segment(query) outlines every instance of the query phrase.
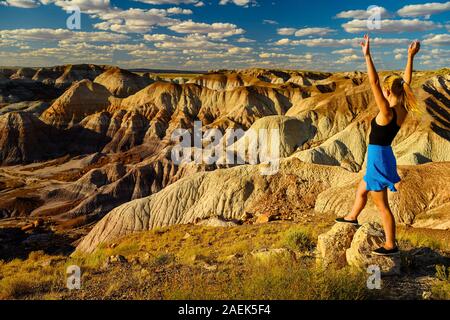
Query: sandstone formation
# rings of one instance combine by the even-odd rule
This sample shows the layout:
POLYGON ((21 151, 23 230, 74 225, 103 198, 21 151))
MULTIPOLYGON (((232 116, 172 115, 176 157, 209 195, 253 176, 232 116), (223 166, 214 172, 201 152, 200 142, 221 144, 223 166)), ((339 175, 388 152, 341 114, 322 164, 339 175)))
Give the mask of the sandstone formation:
POLYGON ((250 150, 258 150, 263 144, 265 152, 269 155, 275 155, 280 158, 285 158, 293 154, 296 149, 302 146, 305 142, 309 140, 311 133, 311 124, 302 122, 298 118, 282 116, 268 116, 256 121, 250 128, 243 137, 234 144, 230 148, 237 151, 241 150, 248 156, 244 159, 249 163, 248 155, 250 150))
POLYGON ((59 144, 57 142, 58 130, 44 123, 30 113, 24 112, 13 112, 0 117, 0 163, 5 164, 11 164, 28 162, 33 161, 43 160, 60 155, 62 151, 59 144))
POLYGON ((102 66, 81 64, 82 65, 69 65, 65 67, 62 75, 58 77, 55 81, 55 85, 61 87, 66 87, 77 81, 85 80, 86 79, 92 81, 106 69, 102 66))
POLYGON ((91 82, 90 80, 82 80, 75 83, 42 114, 41 119, 47 123, 60 127, 66 126, 70 123, 77 123, 89 115, 101 111, 106 110, 111 103, 110 98, 112 97, 110 92, 106 88, 99 84, 91 82))
POLYGON ((102 85, 108 89, 115 97, 125 98, 137 92, 152 83, 152 80, 149 78, 143 77, 131 72, 118 68, 111 68, 106 71, 95 78, 94 82, 102 85))

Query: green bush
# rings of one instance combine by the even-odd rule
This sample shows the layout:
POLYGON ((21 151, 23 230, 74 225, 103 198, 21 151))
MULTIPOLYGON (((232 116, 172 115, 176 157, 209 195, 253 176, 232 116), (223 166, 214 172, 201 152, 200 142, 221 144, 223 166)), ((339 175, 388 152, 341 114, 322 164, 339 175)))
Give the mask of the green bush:
POLYGON ((310 230, 305 228, 300 228, 296 227, 287 231, 283 240, 284 241, 283 246, 293 250, 305 251, 309 251, 313 249, 316 244, 315 240, 316 238, 310 230))

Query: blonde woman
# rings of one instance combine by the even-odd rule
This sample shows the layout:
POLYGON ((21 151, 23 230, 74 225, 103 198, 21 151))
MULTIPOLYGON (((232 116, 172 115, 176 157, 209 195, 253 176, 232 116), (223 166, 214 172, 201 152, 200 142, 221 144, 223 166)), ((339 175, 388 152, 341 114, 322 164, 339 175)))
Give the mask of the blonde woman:
POLYGON ((410 86, 412 80, 413 64, 414 57, 420 51, 420 42, 414 41, 410 46, 408 52, 408 60, 405 72, 404 78, 395 75, 391 75, 385 78, 382 85, 381 84, 370 53, 370 41, 369 36, 365 35, 364 40, 361 44, 368 70, 368 75, 371 87, 379 112, 372 122, 371 127, 366 173, 358 188, 354 205, 351 213, 344 217, 335 220, 340 223, 358 224, 358 217, 366 205, 369 191, 373 200, 381 214, 386 240, 384 246, 373 251, 373 254, 385 256, 398 254, 399 250, 396 244, 396 229, 394 217, 390 208, 388 201, 387 188, 396 193, 395 184, 401 181, 397 171, 396 160, 391 147, 393 141, 409 112, 414 112, 418 111, 416 100, 410 86))

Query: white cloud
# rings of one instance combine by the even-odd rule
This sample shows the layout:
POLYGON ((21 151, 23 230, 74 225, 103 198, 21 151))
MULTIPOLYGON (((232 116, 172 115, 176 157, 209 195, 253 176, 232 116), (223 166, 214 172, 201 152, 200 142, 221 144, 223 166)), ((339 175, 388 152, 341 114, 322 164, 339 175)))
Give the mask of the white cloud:
POLYGON ((238 6, 246 7, 247 8, 250 6, 256 6, 258 5, 257 1, 253 0, 220 0, 219 5, 226 5, 230 3, 232 3, 238 6))
POLYGON ((178 7, 175 7, 167 9, 167 13, 169 14, 182 15, 189 15, 193 14, 192 10, 188 9, 183 9, 178 7))
POLYGON ((336 61, 336 63, 341 64, 350 63, 360 61, 362 60, 362 56, 361 55, 351 54, 353 55, 348 55, 341 58, 336 61))
POLYGON ((280 24, 276 21, 272 20, 265 19, 267 20, 263 20, 263 24, 276 25, 280 24))
POLYGON ((228 49, 228 53, 233 54, 249 53, 253 51, 253 49, 248 47, 232 47, 228 49))
POLYGON ((292 41, 290 39, 286 38, 279 40, 274 44, 277 45, 282 46, 291 44, 292 41))
POLYGON ((353 10, 343 11, 337 14, 335 18, 352 19, 367 19, 374 15, 376 13, 380 13, 381 17, 387 17, 390 15, 388 11, 383 7, 379 6, 375 7, 374 5, 374 7, 370 7, 366 10, 353 10))
POLYGON ((208 37, 218 39, 242 34, 246 31, 237 27, 236 25, 228 23, 214 23, 210 24, 204 23, 200 23, 190 20, 175 24, 169 27, 169 29, 178 33, 192 34, 196 33, 201 34, 207 34, 208 37))
POLYGON ((0 5, 7 6, 22 8, 35 8, 39 6, 40 4, 41 3, 37 0, 8 0, 0 2, 0 5))
MULTIPOLYGON (((111 6, 110 0, 73 0, 69 1, 63 0, 41 0, 42 3, 47 4, 53 3, 58 6, 64 9, 74 5, 80 7, 81 11, 88 14, 92 17, 102 20, 101 22, 94 24, 94 28, 102 30, 109 30, 120 33, 145 33, 151 31, 154 26, 169 26, 180 21, 171 17, 174 15, 191 15, 193 10, 176 7, 165 9, 150 8, 152 9, 145 9, 135 8, 123 9, 111 6)), ((202 3, 200 1, 163 0, 165 1, 139 1, 154 4, 185 4, 190 3, 195 5, 202 3)))
POLYGON ((263 59, 276 58, 287 58, 297 60, 305 60, 305 61, 314 59, 312 54, 299 55, 295 54, 277 53, 261 53, 260 52, 259 57, 263 59))
POLYGON ((126 36, 105 32, 76 32, 65 29, 32 28, 34 29, 22 29, 0 30, 0 37, 8 39, 13 39, 25 41, 58 41, 62 40, 78 42, 121 42, 130 38, 126 36))
POLYGON ((405 54, 407 53, 407 49, 405 48, 397 48, 392 51, 396 54, 405 54))
MULTIPOLYGON (((424 21, 416 19, 402 19, 400 20, 381 20, 380 23, 381 28, 376 30, 378 32, 391 33, 406 32, 410 32, 427 31, 443 27, 442 25, 431 21, 424 21)), ((362 33, 368 31, 367 20, 356 19, 343 24, 342 26, 346 32, 353 33, 362 33)))
POLYGON ((189 4, 198 5, 199 3, 205 4, 201 1, 197 0, 135 0, 133 1, 139 2, 156 5, 172 5, 189 4))
POLYGON ((435 45, 446 46, 450 45, 450 35, 448 34, 436 34, 438 35, 433 35, 423 40, 423 44, 430 45, 435 45))
POLYGON ((349 54, 347 55, 355 54, 356 52, 356 50, 352 48, 346 48, 348 49, 344 49, 336 50, 332 51, 333 54, 340 54, 345 55, 349 54))
POLYGON ((150 10, 132 8, 125 10, 115 8, 115 9, 96 14, 103 21, 94 25, 95 28, 102 30, 109 30, 121 33, 127 33, 131 32, 140 33, 144 33, 150 31, 155 26, 170 26, 180 21, 169 16, 172 14, 192 14, 191 10, 177 8, 161 9, 148 9, 150 10))
POLYGON ((155 47, 159 48, 170 49, 182 49, 180 50, 189 49, 208 49, 212 50, 227 49, 233 46, 226 43, 214 42, 209 38, 205 35, 195 34, 190 34, 184 37, 173 36, 165 34, 144 34, 144 40, 148 41, 153 43, 155 47))
POLYGON ((443 3, 436 3, 438 2, 420 4, 416 5, 408 5, 404 7, 397 11, 397 14, 404 17, 411 17, 428 16, 435 14, 441 13, 450 10, 450 1, 443 3))
POLYGON ((295 32, 295 36, 300 37, 314 35, 324 36, 324 35, 335 32, 336 31, 332 29, 327 27, 327 28, 314 27, 312 28, 306 28, 300 29, 295 32))
POLYGON ((277 34, 285 36, 294 35, 298 37, 310 36, 315 35, 323 36, 327 34, 335 32, 336 31, 332 29, 327 27, 326 28, 316 27, 312 27, 308 28, 304 28, 300 29, 292 28, 281 28, 277 29, 277 34))
MULTIPOLYGON (((330 47, 351 46, 358 47, 361 41, 361 38, 336 39, 330 38, 319 38, 309 39, 291 40, 286 38, 275 42, 275 45, 280 46, 284 46, 289 45, 294 46, 303 45, 309 47, 330 47)), ((383 45, 389 45, 410 44, 411 40, 404 38, 372 38, 372 42, 375 44, 383 45)))
POLYGON ((280 28, 276 30, 279 35, 286 35, 284 36, 292 35, 298 30, 294 28, 280 28))
POLYGON ((237 39, 237 42, 240 43, 255 43, 256 41, 257 40, 250 39, 243 37, 239 37, 241 38, 237 39))
POLYGON ((52 0, 40 0, 41 3, 45 5, 52 4, 52 3, 59 7, 63 8, 65 10, 70 7, 75 6, 79 7, 82 12, 89 14, 95 14, 101 12, 109 11, 111 9, 110 4, 110 0, 52 0))

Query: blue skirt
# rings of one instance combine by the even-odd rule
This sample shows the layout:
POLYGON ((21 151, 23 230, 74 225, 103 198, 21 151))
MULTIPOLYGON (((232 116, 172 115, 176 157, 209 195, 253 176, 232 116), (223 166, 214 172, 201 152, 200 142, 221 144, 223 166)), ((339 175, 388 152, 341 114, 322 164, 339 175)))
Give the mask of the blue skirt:
POLYGON ((364 177, 364 181, 366 182, 368 191, 381 191, 389 188, 392 192, 396 192, 395 184, 401 180, 397 172, 397 166, 395 157, 391 146, 383 146, 368 144, 368 153, 366 174, 364 177))

